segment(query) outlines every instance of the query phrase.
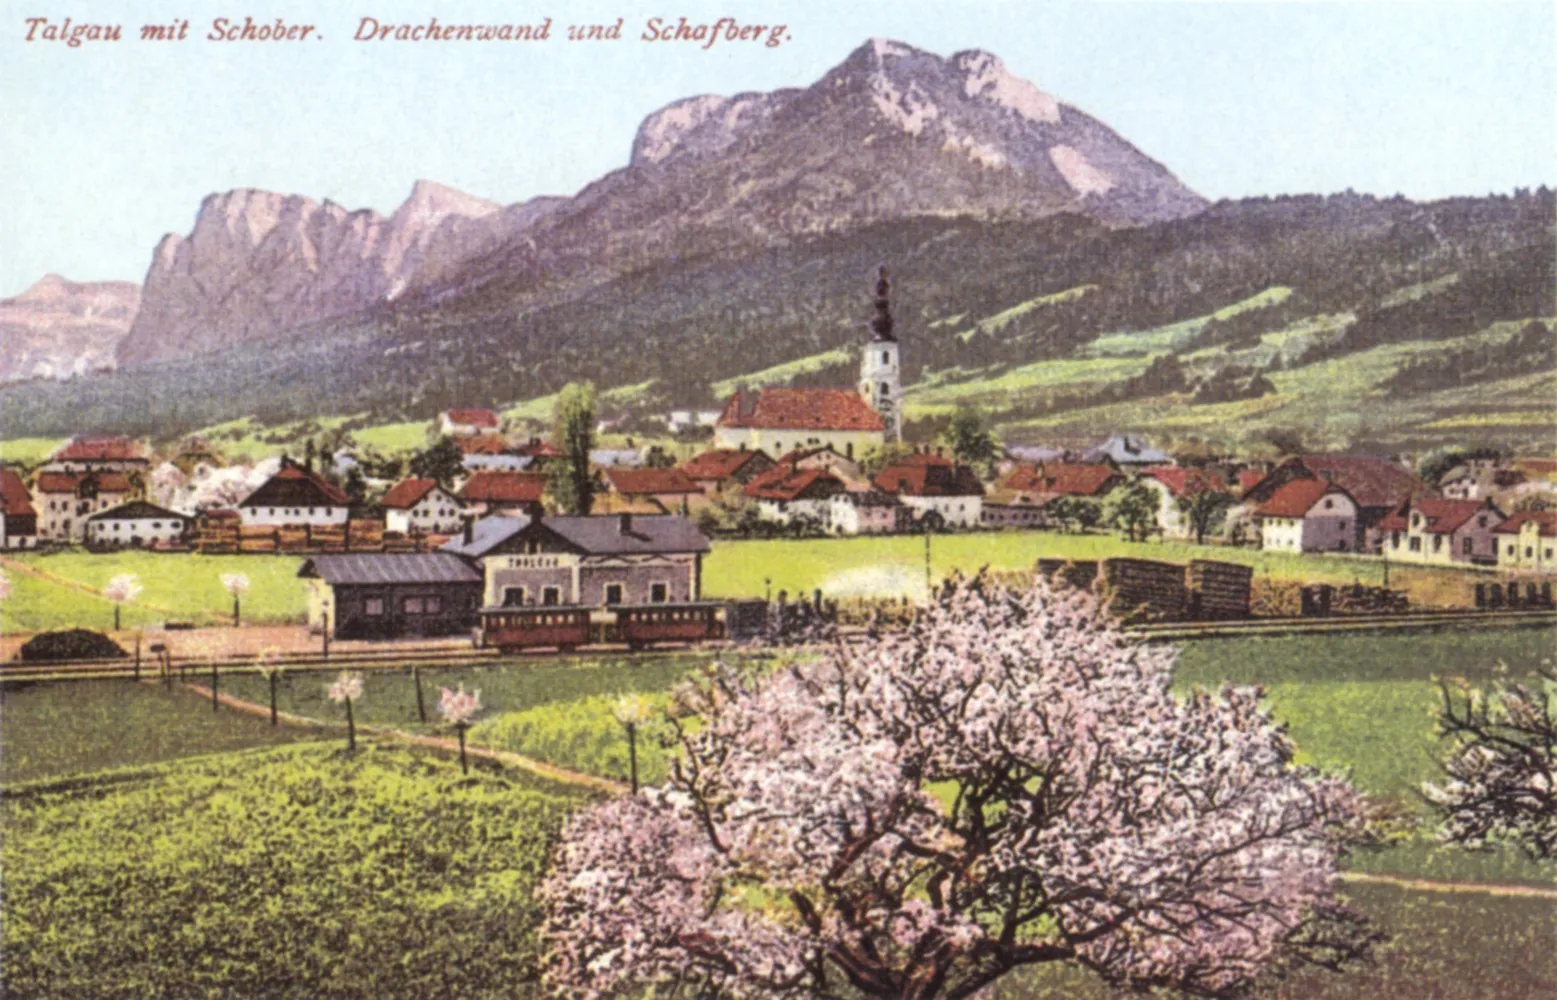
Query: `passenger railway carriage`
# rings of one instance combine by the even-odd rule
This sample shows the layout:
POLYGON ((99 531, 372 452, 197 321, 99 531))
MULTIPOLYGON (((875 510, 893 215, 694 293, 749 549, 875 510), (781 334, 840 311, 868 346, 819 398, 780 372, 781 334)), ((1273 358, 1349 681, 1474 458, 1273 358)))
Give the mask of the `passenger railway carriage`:
POLYGON ((682 643, 724 639, 726 606, 718 601, 594 608, 575 606, 538 606, 486 608, 481 613, 481 625, 475 635, 475 644, 482 648, 497 648, 506 652, 537 648, 569 650, 587 644, 624 644, 635 650, 661 643, 682 643))

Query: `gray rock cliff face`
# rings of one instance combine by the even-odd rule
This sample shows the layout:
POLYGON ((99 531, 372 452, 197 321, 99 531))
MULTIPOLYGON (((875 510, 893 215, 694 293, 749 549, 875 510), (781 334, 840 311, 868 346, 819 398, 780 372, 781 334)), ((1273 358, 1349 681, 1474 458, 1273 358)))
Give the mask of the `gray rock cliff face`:
POLYGON ((188 236, 166 236, 154 254, 135 326, 119 346, 119 363, 132 365, 274 335, 301 324, 397 302, 446 297, 497 278, 518 276, 533 287, 606 276, 656 260, 781 242, 795 236, 920 215, 1030 217, 1073 211, 1113 225, 1138 225, 1198 213, 1206 202, 1161 166, 1104 125, 1012 74, 989 52, 967 51, 945 58, 891 41, 873 39, 809 87, 726 97, 706 95, 678 101, 646 117, 634 139, 628 164, 568 198, 542 198, 506 208, 424 181, 390 218, 298 197, 245 189, 207 197, 188 236))
POLYGON ((30 378, 62 378, 115 367, 115 347, 127 334, 139 306, 140 288, 132 282, 73 282, 51 273, 18 296, 0 300, 0 381, 30 378))

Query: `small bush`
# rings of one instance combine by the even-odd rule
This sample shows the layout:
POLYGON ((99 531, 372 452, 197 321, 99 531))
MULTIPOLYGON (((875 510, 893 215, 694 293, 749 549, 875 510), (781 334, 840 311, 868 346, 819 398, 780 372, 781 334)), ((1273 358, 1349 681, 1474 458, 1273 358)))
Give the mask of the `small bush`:
POLYGON ((21 661, 38 662, 90 659, 113 659, 128 658, 128 653, 104 634, 84 629, 67 630, 43 633, 33 637, 21 647, 18 657, 21 661))

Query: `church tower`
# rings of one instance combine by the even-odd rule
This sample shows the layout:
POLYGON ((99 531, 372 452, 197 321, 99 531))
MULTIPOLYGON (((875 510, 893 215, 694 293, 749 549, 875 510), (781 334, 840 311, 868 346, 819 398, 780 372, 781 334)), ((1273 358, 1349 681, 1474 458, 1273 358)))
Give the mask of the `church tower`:
POLYGON ((888 442, 899 442, 902 438, 902 420, 901 411, 902 395, 899 344, 893 332, 893 321, 890 304, 890 285, 887 268, 883 265, 879 267, 874 299, 875 316, 870 323, 872 337, 864 346, 861 362, 859 390, 862 396, 883 419, 886 425, 885 437, 888 442))

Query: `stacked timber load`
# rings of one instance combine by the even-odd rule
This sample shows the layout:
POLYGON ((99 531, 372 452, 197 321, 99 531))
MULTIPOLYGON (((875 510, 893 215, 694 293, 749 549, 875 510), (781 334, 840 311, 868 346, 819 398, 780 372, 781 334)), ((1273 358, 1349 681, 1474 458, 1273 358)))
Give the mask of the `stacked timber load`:
POLYGON ((370 552, 383 551, 385 528, 384 522, 380 520, 353 520, 348 522, 346 540, 347 550, 353 552, 370 552))
POLYGON ((203 514, 197 519, 194 546, 198 552, 209 554, 233 554, 239 551, 241 521, 235 513, 224 511, 216 511, 203 514))
POLYGON ((1194 620, 1223 620, 1248 618, 1251 608, 1251 585, 1254 571, 1249 566, 1210 560, 1191 560, 1187 569, 1190 617, 1194 620))
POLYGON ((1098 584, 1109 611, 1127 621, 1175 621, 1183 619, 1188 609, 1188 593, 1185 568, 1178 564, 1131 558, 1110 558, 1102 561, 1098 584))
POLYGON ((259 554, 276 552, 280 546, 280 529, 268 526, 245 526, 239 529, 239 552, 259 554))
POLYGON ((1054 586, 1069 586, 1085 590, 1092 589, 1098 577, 1099 567, 1096 561, 1084 561, 1080 562, 1051 558, 1042 558, 1037 561, 1037 572, 1039 576, 1048 581, 1054 586))

